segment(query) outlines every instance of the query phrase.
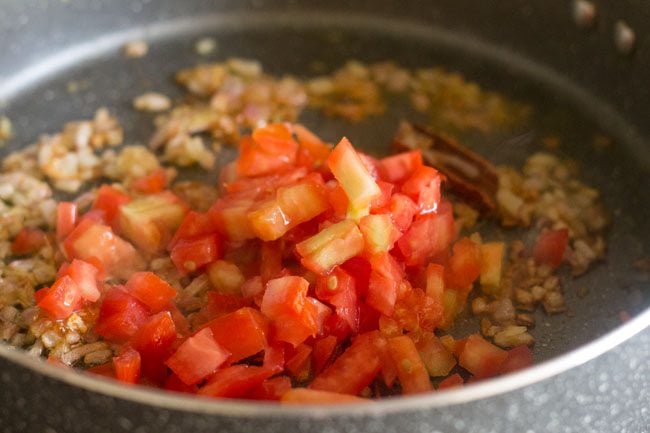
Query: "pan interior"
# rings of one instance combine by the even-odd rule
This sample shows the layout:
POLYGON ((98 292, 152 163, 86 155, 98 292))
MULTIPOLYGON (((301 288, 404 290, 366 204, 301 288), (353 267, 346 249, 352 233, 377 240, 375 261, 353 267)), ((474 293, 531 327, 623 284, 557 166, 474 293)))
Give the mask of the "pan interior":
MULTIPOLYGON (((535 107, 531 121, 512 130, 488 135, 470 132, 460 135, 461 140, 496 163, 507 163, 520 166, 528 155, 543 148, 542 137, 557 136, 561 143, 559 154, 579 161, 585 182, 600 190, 613 221, 609 234, 607 260, 579 279, 572 280, 566 276, 564 286, 569 310, 567 314, 552 316, 537 313, 536 341, 536 360, 548 359, 585 343, 618 326, 621 312, 626 311, 633 315, 645 309, 650 302, 648 275, 632 270, 634 261, 648 256, 648 235, 650 231, 650 189, 639 187, 649 170, 630 131, 635 130, 593 98, 563 81, 560 76, 528 61, 471 39, 437 30, 378 20, 314 14, 297 17, 266 14, 262 16, 206 16, 199 19, 165 23, 101 38, 95 50, 81 49, 60 53, 66 60, 57 62, 57 52, 17 92, 2 86, 3 112, 14 122, 16 137, 3 152, 28 144, 42 133, 56 131, 67 121, 91 116, 98 107, 105 106, 117 115, 125 129, 127 143, 146 142, 153 130, 152 116, 134 111, 130 104, 134 97, 147 91, 160 91, 176 99, 183 94, 173 81, 173 74, 182 67, 234 57, 258 59, 269 73, 306 77, 316 75, 315 64, 330 72, 352 58, 367 62, 391 60, 410 68, 442 66, 449 70, 458 71, 484 88, 501 92, 535 107), (144 36, 150 43, 149 54, 141 59, 127 59, 122 55, 121 46, 126 40, 144 36), (198 55, 193 46, 198 38, 208 36, 217 39, 218 49, 207 57, 198 55), (596 149, 593 144, 596 134, 611 136, 614 144, 605 149, 596 149), (577 288, 588 288, 588 295, 578 300, 577 288)), ((389 108, 386 115, 355 124, 307 113, 302 121, 326 139, 334 142, 344 134, 355 144, 378 153, 387 152, 390 139, 401 119, 421 120, 416 113, 399 104, 389 108)))

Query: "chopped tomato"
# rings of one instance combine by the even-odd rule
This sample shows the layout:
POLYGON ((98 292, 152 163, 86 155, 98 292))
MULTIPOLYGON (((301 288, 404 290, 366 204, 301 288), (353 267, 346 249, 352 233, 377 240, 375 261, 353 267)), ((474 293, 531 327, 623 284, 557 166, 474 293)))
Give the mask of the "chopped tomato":
POLYGON ((414 332, 419 330, 432 331, 440 325, 444 317, 443 304, 434 300, 419 288, 410 288, 406 283, 402 283, 392 316, 397 322, 401 329, 414 332))
POLYGON ((116 188, 108 185, 103 185, 98 189, 92 209, 103 211, 107 222, 115 231, 118 227, 119 208, 131 201, 131 197, 127 194, 116 188))
POLYGON ((296 161, 298 149, 298 143, 293 139, 290 128, 286 124, 279 123, 267 125, 266 127, 255 129, 252 136, 246 136, 241 139, 239 148, 240 152, 237 162, 237 171, 240 176, 258 176, 285 170, 294 165, 296 161))
POLYGON ((167 377, 163 386, 164 389, 177 392, 194 394, 198 391, 198 387, 195 385, 186 385, 178 376, 172 373, 167 377))
POLYGON ((129 293, 141 302, 149 307, 152 312, 156 313, 166 309, 171 300, 176 296, 177 292, 170 284, 152 272, 137 272, 130 277, 125 286, 128 293, 129 293))
POLYGON ((429 259, 446 251, 454 237, 454 224, 452 211, 450 206, 443 206, 442 203, 437 213, 423 215, 416 219, 410 227, 398 241, 398 247, 405 259, 406 264, 412 266, 422 265, 429 259))
POLYGON ((429 297, 433 299, 435 303, 442 304, 443 302, 443 295, 445 287, 444 276, 445 269, 441 264, 430 263, 426 269, 426 292, 429 297))
POLYGON ((468 371, 478 378, 484 378, 494 376, 500 372, 503 364, 508 356, 508 352, 487 341, 479 335, 475 334, 469 336, 466 340, 459 357, 459 364, 468 371))
POLYGON ((82 297, 87 301, 94 302, 100 298, 100 291, 97 285, 99 271, 93 264, 77 259, 73 259, 69 266, 66 266, 65 270, 60 274, 70 276, 75 282, 82 297))
POLYGON ((282 404, 312 404, 316 405, 325 404, 338 404, 361 403, 368 402, 368 400, 363 398, 353 396, 346 394, 336 392, 312 389, 304 388, 293 388, 284 393, 281 399, 282 404))
POLYGON ((413 151, 405 152, 383 158, 380 162, 383 166, 386 180, 393 183, 401 183, 410 177, 423 163, 422 155, 420 150, 415 150, 413 151))
POLYGON ((37 304, 40 308, 48 313, 53 319, 63 319, 69 317, 72 313, 80 308, 82 304, 82 297, 78 286, 74 280, 68 275, 62 277, 57 279, 51 287, 41 290, 39 294, 37 304))
POLYGON ((57 206, 56 225, 56 235, 59 240, 63 239, 71 233, 76 223, 78 217, 76 204, 69 202, 59 202, 57 206))
POLYGON ((139 197, 124 205, 119 208, 119 227, 122 234, 142 250, 151 253, 159 253, 163 251, 179 226, 182 222, 187 211, 186 206, 172 192, 166 191, 161 193, 139 197))
POLYGON ((277 401, 281 399, 285 393, 291 389, 292 387, 290 378, 286 376, 277 376, 265 380, 258 386, 254 388, 248 393, 247 398, 258 400, 277 401))
POLYGON ((11 245, 11 253, 18 255, 23 255, 36 252, 47 244, 47 236, 43 230, 25 227, 21 229, 11 245))
POLYGON ((440 188, 442 177, 434 168, 427 166, 422 166, 417 168, 413 174, 402 184, 401 192, 409 196, 417 203, 419 212, 421 214, 436 212, 440 203, 441 195, 440 188))
POLYGON ((309 386, 311 389, 335 392, 344 394, 357 395, 372 382, 379 372, 381 367, 380 360, 380 351, 377 340, 384 338, 377 332, 372 332, 357 336, 349 347, 328 367, 317 376, 313 380, 309 386))
POLYGON ((177 336, 174 322, 169 312, 165 311, 152 316, 146 320, 133 336, 130 341, 131 346, 140 353, 142 361, 142 375, 157 383, 163 383, 166 377, 166 369, 164 362, 171 353, 173 344, 176 340, 177 336))
POLYGON ((325 162, 331 150, 331 146, 324 142, 316 135, 301 124, 294 124, 293 129, 299 144, 298 159, 297 164, 303 166, 310 167, 318 167, 325 162))
POLYGON ((388 253, 381 253, 374 256, 371 260, 371 271, 366 301, 367 304, 383 314, 390 317, 393 313, 398 293, 398 288, 404 276, 404 272, 397 261, 388 253))
POLYGON ((115 234, 111 228, 105 225, 97 223, 91 220, 82 220, 64 242, 63 246, 68 258, 75 258, 87 261, 97 260, 105 271, 106 278, 121 278, 126 279, 134 272, 141 269, 144 265, 141 257, 132 245, 115 234))
POLYGON ((312 362, 314 374, 318 374, 328 365, 330 360, 331 360, 338 343, 337 338, 333 335, 329 335, 319 339, 314 343, 312 355, 312 362))
POLYGON ((237 265, 231 262, 222 260, 216 260, 209 265, 207 269, 208 276, 213 286, 220 294, 241 295, 241 287, 245 280, 241 270, 237 265))
POLYGON ((135 179, 131 183, 131 188, 137 192, 147 194, 154 194, 162 192, 166 188, 168 180, 166 170, 163 168, 159 168, 146 175, 135 179))
POLYGON ((207 213, 201 213, 194 211, 189 211, 183 218, 183 219, 167 246, 167 250, 171 251, 178 242, 213 233, 217 233, 218 229, 217 223, 211 215, 207 213))
POLYGON ((480 260, 481 264, 480 275, 480 282, 482 291, 487 294, 498 294, 500 284, 505 248, 504 242, 491 242, 489 243, 484 243, 480 245, 480 260))
POLYGON ((479 277, 481 270, 481 260, 480 245, 468 238, 463 238, 456 242, 453 247, 453 253, 449 261, 447 277, 447 284, 451 287, 456 289, 465 290, 479 277))
POLYGON ((139 352, 130 347, 128 347, 117 356, 113 358, 113 365, 116 379, 126 383, 134 384, 138 382, 140 378, 141 362, 141 358, 139 352))
POLYGON ((229 362, 234 363, 260 352, 268 346, 268 321, 260 312, 251 308, 245 307, 234 312, 215 319, 207 323, 205 326, 211 329, 216 342, 227 351, 231 353, 229 362))
POLYGON ((319 233, 296 245, 296 250, 301 257, 301 263, 308 269, 319 274, 326 274, 335 266, 343 263, 349 259, 359 254, 364 248, 364 242, 363 235, 354 221, 346 219, 323 229, 319 233))
POLYGON ((311 367, 311 361, 312 347, 305 344, 301 344, 296 347, 292 356, 288 358, 285 364, 285 367, 290 376, 299 382, 304 382, 309 378, 311 367))
POLYGON ((381 195, 381 191, 375 180, 364 164, 360 156, 355 150, 347 139, 343 138, 330 154, 327 161, 329 167, 335 177, 345 192, 349 200, 349 206, 348 213, 354 219, 358 219, 368 214, 370 205, 373 199, 381 195))
POLYGON ((104 299, 101 305, 99 316, 95 325, 95 333, 110 341, 124 341, 134 335, 146 321, 150 314, 149 309, 143 304, 125 291, 122 287, 116 286, 109 290, 104 299))
POLYGON ((192 336, 186 339, 170 357, 166 360, 165 364, 187 385, 194 385, 199 383, 205 378, 215 372, 217 368, 225 362, 231 354, 216 342, 210 328, 204 328, 192 336))
POLYGON ((554 267, 556 267, 560 265, 563 259, 568 240, 568 229, 558 229, 556 230, 545 230, 541 232, 537 239, 532 252, 534 258, 537 263, 554 267))
POLYGON ((464 382, 463 378, 457 373, 449 376, 440 382, 437 389, 441 390, 458 387, 463 386, 464 382))
POLYGON ((212 262, 221 256, 221 243, 216 234, 210 234, 179 241, 172 250, 170 256, 177 269, 181 272, 186 274, 193 272, 202 268, 206 265, 212 262))
POLYGON ((231 241, 241 241, 254 238, 255 234, 247 216, 256 201, 249 197, 235 197, 237 196, 220 199, 210 208, 209 213, 214 219, 220 233, 227 239, 231 241))
POLYGON ((414 216, 417 214, 418 210, 417 204, 407 196, 403 194, 397 193, 392 195, 388 204, 388 210, 395 224, 400 231, 404 232, 411 226, 414 216))
POLYGON ((315 291, 317 297, 335 307, 336 313, 339 317, 346 321, 353 334, 358 333, 359 321, 359 315, 356 286, 354 278, 340 267, 336 267, 329 276, 318 278, 315 291))
POLYGON ((431 332, 421 332, 410 336, 414 341, 415 345, 429 375, 435 377, 446 376, 456 364, 456 360, 452 353, 441 343, 439 338, 431 332))
POLYGON ((507 357, 501 366, 501 373, 508 373, 520 370, 531 366, 533 362, 532 351, 527 345, 520 345, 508 350, 507 357))
POLYGON ((206 385, 200 388, 197 393, 200 395, 222 398, 238 398, 243 397, 250 391, 255 388, 260 386, 263 382, 274 374, 273 370, 263 367, 244 365, 234 365, 216 371, 208 381, 206 385))
POLYGON ((209 291, 207 294, 207 303, 204 308, 210 318, 216 318, 236 311, 244 307, 250 307, 253 303, 251 298, 233 294, 226 294, 216 291, 209 291))
POLYGON ((362 218, 359 224, 359 228, 364 236, 365 244, 365 250, 369 256, 382 252, 387 252, 391 250, 395 242, 401 237, 401 233, 388 214, 371 214, 362 218))
POLYGON ((433 390, 427 371, 412 339, 407 336, 397 336, 389 339, 387 349, 397 369, 397 374, 402 390, 403 394, 415 394, 433 390))

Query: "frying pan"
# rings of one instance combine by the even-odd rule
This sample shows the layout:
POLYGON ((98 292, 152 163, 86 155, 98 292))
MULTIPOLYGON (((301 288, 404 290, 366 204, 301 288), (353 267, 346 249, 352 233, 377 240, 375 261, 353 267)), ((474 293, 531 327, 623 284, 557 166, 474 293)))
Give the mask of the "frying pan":
MULTIPOLYGON (((213 60, 235 56, 259 59, 270 73, 310 74, 308 65, 318 62, 334 69, 350 58, 371 61, 391 59, 410 67, 442 66, 535 107, 533 124, 504 136, 464 136, 465 141, 495 162, 518 164, 539 145, 537 139, 551 132, 561 137, 563 155, 580 161, 586 181, 600 189, 613 218, 606 261, 565 290, 572 314, 538 318, 535 353, 537 365, 524 371, 451 391, 349 407, 286 408, 268 404, 206 401, 115 384, 52 367, 0 344, 0 431, 5 432, 150 432, 398 432, 471 432, 606 431, 648 432, 650 428, 650 286, 647 273, 633 270, 631 263, 650 254, 650 193, 647 177, 650 172, 650 85, 650 33, 650 3, 640 1, 594 2, 596 18, 577 24, 572 2, 553 0, 356 1, 226 0, 1 0, 0 7, 0 112, 12 118, 17 138, 0 152, 0 156, 33 141, 42 131, 54 131, 66 121, 90 116, 99 105, 108 106, 121 119, 130 142, 145 141, 152 132, 147 116, 130 111, 129 100, 148 89, 180 95, 170 78, 177 69, 203 61, 191 48, 198 37, 214 36, 220 44, 213 60), (122 58, 120 46, 133 39, 146 39, 151 45, 149 56, 136 62, 122 58), (594 131, 611 136, 615 143, 604 153, 592 147, 594 131), (90 84, 72 95, 65 85, 73 80, 90 84), (577 284, 590 289, 584 300, 574 295, 577 284), (623 325, 618 317, 623 310, 633 317, 623 325)), ((396 111, 377 121, 355 125, 311 116, 304 121, 330 141, 346 134, 354 143, 377 152, 385 151, 402 113, 396 111)))

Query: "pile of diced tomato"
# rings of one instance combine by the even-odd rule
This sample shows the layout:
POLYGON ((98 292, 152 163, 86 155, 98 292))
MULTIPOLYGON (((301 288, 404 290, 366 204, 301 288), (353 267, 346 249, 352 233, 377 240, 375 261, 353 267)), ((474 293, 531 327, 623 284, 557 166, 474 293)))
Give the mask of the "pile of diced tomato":
MULTIPOLYGON (((259 128, 241 140, 239 158, 223 169, 220 181, 221 195, 206 213, 195 212, 169 190, 163 170, 134 181, 128 190, 115 186, 101 185, 91 208, 81 213, 73 203, 63 202, 58 205, 56 237, 66 259, 52 285, 34 293, 38 306, 54 319, 64 319, 90 304, 99 307, 93 333, 120 348, 111 362, 90 370, 126 382, 143 384, 211 397, 274 400, 289 402, 344 402, 372 396, 420 393, 450 387, 519 369, 532 363, 528 347, 503 350, 476 334, 457 340, 446 334, 475 284, 498 286, 504 249, 502 243, 485 243, 465 237, 458 239, 450 203, 441 197, 442 174, 424 164, 419 150, 377 159, 356 150, 345 137, 333 148, 302 126, 282 123, 259 128), (189 318, 175 303, 178 290, 146 266, 152 258, 166 256, 188 281, 205 273, 210 283, 202 307, 189 318)), ((16 246, 23 252, 42 238, 26 232, 35 239, 16 246)))

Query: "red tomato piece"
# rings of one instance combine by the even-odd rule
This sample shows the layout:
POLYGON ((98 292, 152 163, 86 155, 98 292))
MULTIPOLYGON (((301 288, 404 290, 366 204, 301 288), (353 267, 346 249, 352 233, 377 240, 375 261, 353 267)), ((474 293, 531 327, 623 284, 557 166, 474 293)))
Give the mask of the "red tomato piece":
POLYGON ((59 202, 57 206, 56 225, 56 235, 59 240, 63 239, 69 235, 73 230, 78 217, 76 204, 69 202, 59 202))
POLYGON ((424 264, 429 259, 446 251, 455 235, 454 221, 451 206, 441 206, 438 213, 422 215, 414 221, 410 227, 398 241, 397 244, 400 251, 404 257, 405 261, 408 266, 415 266, 424 264))
POLYGON ((438 386, 437 390, 442 390, 452 388, 459 387, 464 385, 464 380, 457 372, 441 381, 438 386))
POLYGON ((129 294, 121 286, 116 286, 109 290, 102 302, 98 318, 95 327, 95 333, 110 341, 124 341, 134 335, 146 321, 150 315, 150 311, 145 305, 129 294))
POLYGON ((399 193, 392 194, 392 196, 388 204, 388 210, 395 224, 402 233, 407 230, 411 225, 414 217, 418 211, 418 205, 406 195, 399 193))
POLYGON ((94 302, 98 300, 101 294, 97 284, 99 272, 97 268, 93 264, 77 259, 73 259, 69 266, 66 267, 62 275, 69 275, 77 284, 81 296, 87 301, 94 302))
POLYGON ((357 336, 349 347, 327 368, 314 378, 309 387, 315 390, 330 391, 344 394, 357 395, 374 380, 381 368, 380 359, 380 350, 378 346, 378 341, 383 339, 377 331, 357 336))
POLYGON ((420 150, 413 150, 415 151, 404 152, 381 159, 381 163, 383 167, 384 177, 386 181, 394 183, 401 183, 412 175, 417 169, 423 165, 422 155, 420 150))
POLYGON ((252 303, 250 298, 237 295, 224 294, 216 291, 208 291, 208 298, 206 306, 207 311, 210 317, 219 317, 236 311, 244 307, 250 307, 252 303))
POLYGON ((279 373, 283 371, 285 367, 285 346, 284 342, 279 344, 275 344, 265 348, 264 353, 263 362, 263 366, 272 370, 276 373, 279 373))
POLYGON ((296 161, 298 149, 298 143, 293 139, 290 128, 285 124, 278 123, 255 129, 252 136, 244 136, 240 141, 239 147, 240 153, 237 162, 237 171, 240 176, 258 176, 286 170, 294 165, 296 161))
POLYGON ((431 332, 422 332, 409 335, 413 340, 430 377, 435 377, 446 376, 456 364, 457 362, 453 354, 445 347, 437 336, 431 332))
POLYGON ((312 355, 312 362, 314 374, 320 373, 329 363, 333 356, 338 343, 336 336, 332 335, 327 336, 319 339, 314 343, 312 355))
POLYGON ((433 299, 435 303, 442 305, 445 287, 445 269, 441 264, 430 263, 426 269, 426 295, 433 299))
POLYGON ((398 228, 393 222, 392 218, 387 214, 372 214, 364 217, 360 220, 359 227, 364 237, 366 253, 370 256, 382 252, 387 252, 391 250, 395 242, 401 237, 401 233, 398 228))
POLYGON ((359 317, 357 293, 355 279, 340 267, 335 267, 331 274, 327 276, 318 278, 315 291, 316 295, 319 299, 328 303, 334 307, 337 315, 345 321, 354 335, 358 332, 359 324, 359 317))
POLYGON ((311 367, 311 361, 312 347, 305 344, 301 344, 296 347, 292 356, 288 358, 285 364, 285 367, 290 376, 296 379, 297 381, 302 382, 309 378, 311 367))
POLYGON ((141 358, 139 352, 129 346, 117 356, 113 358, 113 365, 115 373, 115 378, 120 381, 131 384, 139 383, 138 382, 140 378, 141 362, 141 358))
POLYGON ((140 193, 149 194, 154 194, 162 192, 166 188, 168 180, 166 170, 163 168, 159 168, 146 175, 135 179, 134 179, 130 185, 133 190, 140 193))
POLYGON ((370 276, 368 291, 366 295, 366 304, 385 315, 390 317, 393 313, 398 293, 398 289, 405 275, 398 262, 388 253, 381 253, 374 256, 370 261, 372 270, 370 276))
POLYGON ((47 236, 41 229, 29 228, 24 227, 19 232, 11 245, 11 252, 16 255, 23 255, 37 252, 40 249, 48 243, 47 236))
POLYGON ((280 376, 274 377, 265 380, 258 386, 252 389, 245 398, 257 400, 276 401, 281 399, 284 394, 292 388, 291 379, 286 376, 280 376))
POLYGON ((284 393, 281 400, 282 404, 308 404, 312 405, 329 404, 340 404, 361 403, 368 402, 368 400, 363 398, 335 392, 304 388, 293 388, 284 393))
POLYGON ((77 226, 64 242, 63 246, 68 258, 75 258, 87 261, 97 260, 105 272, 105 278, 127 278, 134 272, 141 269, 144 265, 142 259, 133 246, 122 238, 116 235, 110 227, 84 218, 77 226))
POLYGON ((38 301, 37 305, 54 319, 63 319, 69 317, 72 313, 80 308, 82 304, 82 297, 78 286, 74 280, 69 276, 65 275, 54 282, 51 287, 39 291, 38 301))
POLYGON ((300 146, 298 153, 297 164, 306 167, 318 167, 325 162, 331 150, 331 146, 322 141, 320 138, 301 124, 293 124, 293 130, 300 146))
POLYGON ((217 343, 231 354, 229 362, 234 363, 248 357, 256 354, 268 347, 268 342, 267 338, 269 325, 267 319, 258 311, 248 307, 244 307, 234 312, 215 319, 207 323, 205 327, 210 328, 217 343))
POLYGON ((177 292, 171 285, 152 272, 137 272, 130 277, 125 286, 128 293, 129 293, 141 302, 149 307, 152 312, 156 313, 166 309, 172 299, 176 296, 177 292))
POLYGON ((241 241, 254 238, 255 234, 248 220, 247 216, 256 201, 249 197, 234 197, 227 197, 217 200, 208 212, 212 217, 217 225, 220 234, 230 241, 241 241))
POLYGON ((194 394, 198 391, 198 387, 195 385, 188 386, 176 375, 172 373, 167 378, 164 383, 163 388, 167 390, 177 392, 194 394))
POLYGON ((532 365, 533 361, 532 351, 528 346, 522 345, 509 349, 507 357, 501 366, 501 373, 505 374, 526 368, 532 365))
POLYGON ((558 229, 556 230, 545 230, 541 232, 536 241, 532 253, 535 260, 538 264, 548 265, 552 267, 556 267, 560 265, 564 256, 568 241, 568 229, 558 229))
POLYGON ((197 393, 201 395, 220 398, 240 398, 245 396, 248 392, 257 387, 274 374, 273 370, 263 367, 243 365, 234 365, 216 371, 214 375, 208 380, 207 384, 199 389, 197 393))
POLYGON ((181 240, 175 245, 170 254, 172 260, 178 270, 185 274, 193 272, 200 269, 221 256, 222 248, 220 240, 216 234, 209 234, 185 240, 181 240))
POLYGON ((448 271, 446 274, 448 286, 459 290, 466 291, 480 275, 481 267, 481 262, 480 245, 466 237, 456 242, 453 247, 453 253, 449 260, 448 271))
POLYGON ((184 217, 168 244, 167 249, 170 252, 177 243, 182 240, 186 240, 205 235, 218 232, 218 228, 217 224, 212 215, 205 213, 201 213, 194 211, 189 211, 184 217))
POLYGON ((166 360, 165 364, 187 385, 194 385, 200 382, 205 378, 215 372, 217 368, 221 366, 231 354, 216 342, 210 328, 204 328, 192 336, 186 339, 170 357, 166 360))
POLYGON ((159 384, 164 383, 167 373, 164 363, 172 351, 172 346, 177 339, 177 335, 174 322, 169 312, 165 311, 156 314, 147 319, 145 323, 140 327, 130 340, 132 347, 140 353, 142 361, 142 375, 159 384))
POLYGON ((459 357, 459 364, 479 379, 494 376, 500 373, 503 364, 508 356, 508 352, 500 348, 489 342, 477 334, 471 334, 466 340, 459 357))
POLYGON ((407 336, 397 336, 389 339, 387 349, 397 369, 397 375, 399 379, 403 394, 415 394, 430 391, 433 389, 428 373, 413 341, 407 336))
POLYGON ((393 319, 397 322, 401 329, 411 332, 421 330, 432 331, 440 325, 443 320, 444 314, 443 303, 438 303, 427 295, 420 289, 415 288, 403 290, 396 301, 393 315, 393 319))
POLYGON ((321 275, 326 274, 335 266, 343 263, 349 259, 361 253, 365 245, 362 233, 354 221, 347 219, 322 229, 320 232, 296 245, 296 251, 300 255, 302 264, 308 269, 321 275))
POLYGON ((119 209, 124 205, 131 201, 131 197, 127 194, 116 188, 108 185, 103 185, 98 189, 92 209, 103 211, 105 218, 108 223, 114 230, 118 228, 119 209))
POLYGON ((440 189, 442 177, 437 170, 428 166, 420 166, 415 171, 402 185, 401 192, 409 196, 417 203, 420 214, 436 212, 441 199, 440 189))

